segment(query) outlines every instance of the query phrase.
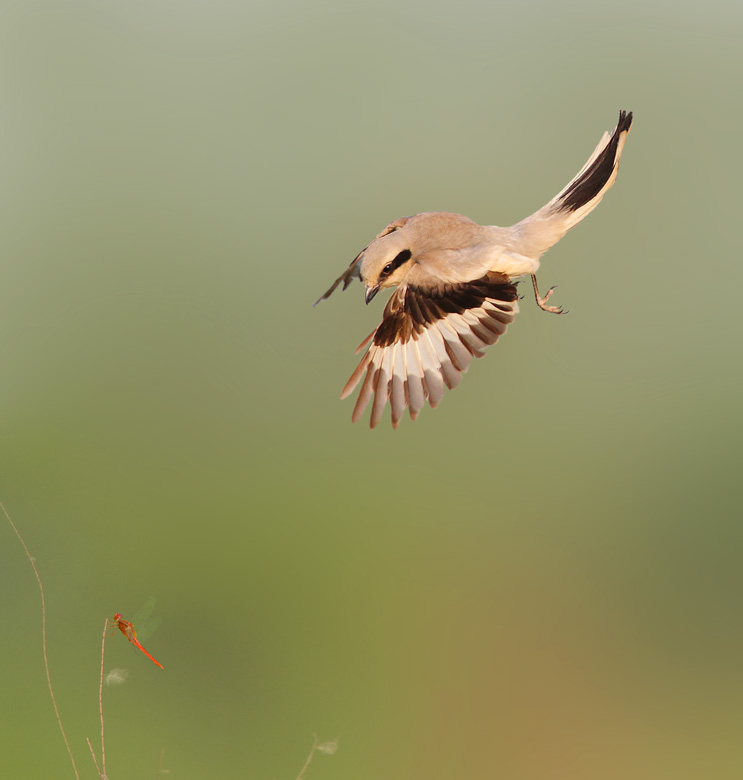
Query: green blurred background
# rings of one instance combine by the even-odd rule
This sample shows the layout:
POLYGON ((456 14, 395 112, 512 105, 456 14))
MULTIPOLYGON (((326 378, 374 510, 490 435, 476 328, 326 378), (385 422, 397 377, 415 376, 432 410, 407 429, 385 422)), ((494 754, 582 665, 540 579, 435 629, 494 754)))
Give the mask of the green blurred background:
MULTIPOLYGON (((741 398, 740 249, 741 8, 738 3, 349 2, 28 2, 0 7, 0 497, 25 536, 47 588, 49 657, 58 701, 83 777, 95 777, 84 739, 97 739, 100 631, 115 610, 130 616, 153 593, 164 625, 145 646, 166 666, 162 672, 117 635, 107 645, 106 662, 131 670, 126 685, 104 689, 108 768, 111 778, 155 777, 161 749, 171 778, 296 778, 313 740, 341 738, 336 756, 316 755, 307 779, 739 778, 741 773, 743 532, 739 507, 741 398), (545 256, 540 280, 572 314, 561 319, 538 311, 528 289, 515 325, 436 410, 371 432, 337 395, 357 362, 352 350, 380 319, 383 301, 365 308, 359 284, 313 310, 312 303, 386 222, 417 211, 447 209, 486 223, 509 225, 544 205, 578 170, 622 107, 636 113, 617 184, 594 215, 545 256)), ((3 619, 0 775, 13 778, 72 777, 47 693, 41 656, 39 594, 30 566, 9 525, 0 525, 3 619)))

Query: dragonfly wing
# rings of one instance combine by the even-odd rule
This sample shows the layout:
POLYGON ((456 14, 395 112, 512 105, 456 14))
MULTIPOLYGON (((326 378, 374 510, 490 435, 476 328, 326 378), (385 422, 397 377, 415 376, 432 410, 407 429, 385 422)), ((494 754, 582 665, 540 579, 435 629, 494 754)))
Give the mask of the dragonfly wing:
POLYGON ((153 595, 145 603, 137 612, 131 621, 136 631, 137 637, 140 641, 144 641, 154 633, 161 623, 160 617, 151 617, 155 607, 156 599, 153 595))
POLYGON ((155 616, 143 624, 139 625, 135 624, 137 635, 137 639, 141 642, 146 641, 159 627, 162 621, 159 616, 155 616))
POLYGON ((156 598, 152 595, 137 612, 134 616, 131 621, 139 632, 139 625, 145 623, 153 613, 156 602, 156 598))

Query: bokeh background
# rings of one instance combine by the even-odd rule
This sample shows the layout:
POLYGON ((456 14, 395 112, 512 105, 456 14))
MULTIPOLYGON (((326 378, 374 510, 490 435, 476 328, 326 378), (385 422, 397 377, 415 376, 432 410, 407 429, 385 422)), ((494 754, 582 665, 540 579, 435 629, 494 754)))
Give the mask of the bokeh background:
MULTIPOLYGON (((739 778, 741 774, 743 530, 740 511, 741 349, 740 146, 741 6, 733 2, 375 2, 62 2, 3 2, 0 15, 0 497, 25 536, 47 589, 49 656, 58 702, 83 777, 95 777, 84 737, 97 741, 101 630, 115 610, 130 616, 153 593, 164 624, 145 646, 166 666, 162 672, 117 635, 106 644, 106 666, 130 669, 126 685, 104 689, 108 772, 114 778, 155 777, 162 749, 168 778, 296 778, 314 739, 340 739, 336 756, 316 755, 305 776, 312 779, 739 778), (365 307, 359 284, 315 309, 311 305, 368 240, 393 218, 425 210, 461 211, 481 223, 512 224, 543 205, 577 172, 621 107, 636 113, 617 184, 596 212, 544 257, 540 280, 572 314, 558 318, 537 310, 529 289, 510 332, 443 402, 397 430, 350 424, 351 402, 337 398, 356 361, 352 350, 379 320, 384 301, 365 307)), ((29 564, 9 525, 0 517, 3 617, 0 775, 14 778, 73 777, 49 701, 41 658, 39 593, 29 564)))

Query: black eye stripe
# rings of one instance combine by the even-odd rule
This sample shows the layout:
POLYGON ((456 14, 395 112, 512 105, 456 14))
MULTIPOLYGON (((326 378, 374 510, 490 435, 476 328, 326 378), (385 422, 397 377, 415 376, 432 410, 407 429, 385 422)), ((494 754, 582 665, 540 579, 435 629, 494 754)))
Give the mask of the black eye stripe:
POLYGON ((387 277, 411 258, 412 254, 410 250, 407 249, 400 252, 391 263, 388 263, 383 269, 381 273, 381 277, 387 277))
POLYGON ((399 267, 410 259, 412 255, 411 251, 406 249, 399 253, 396 257, 392 264, 394 270, 399 267))

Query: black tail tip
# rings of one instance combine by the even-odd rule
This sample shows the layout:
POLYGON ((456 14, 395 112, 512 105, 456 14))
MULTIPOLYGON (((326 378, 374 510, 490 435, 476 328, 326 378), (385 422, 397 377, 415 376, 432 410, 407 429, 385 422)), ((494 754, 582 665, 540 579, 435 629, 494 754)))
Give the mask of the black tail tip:
POLYGON ((616 130, 618 132, 629 131, 632 124, 633 118, 633 113, 621 110, 619 112, 619 117, 616 130))

